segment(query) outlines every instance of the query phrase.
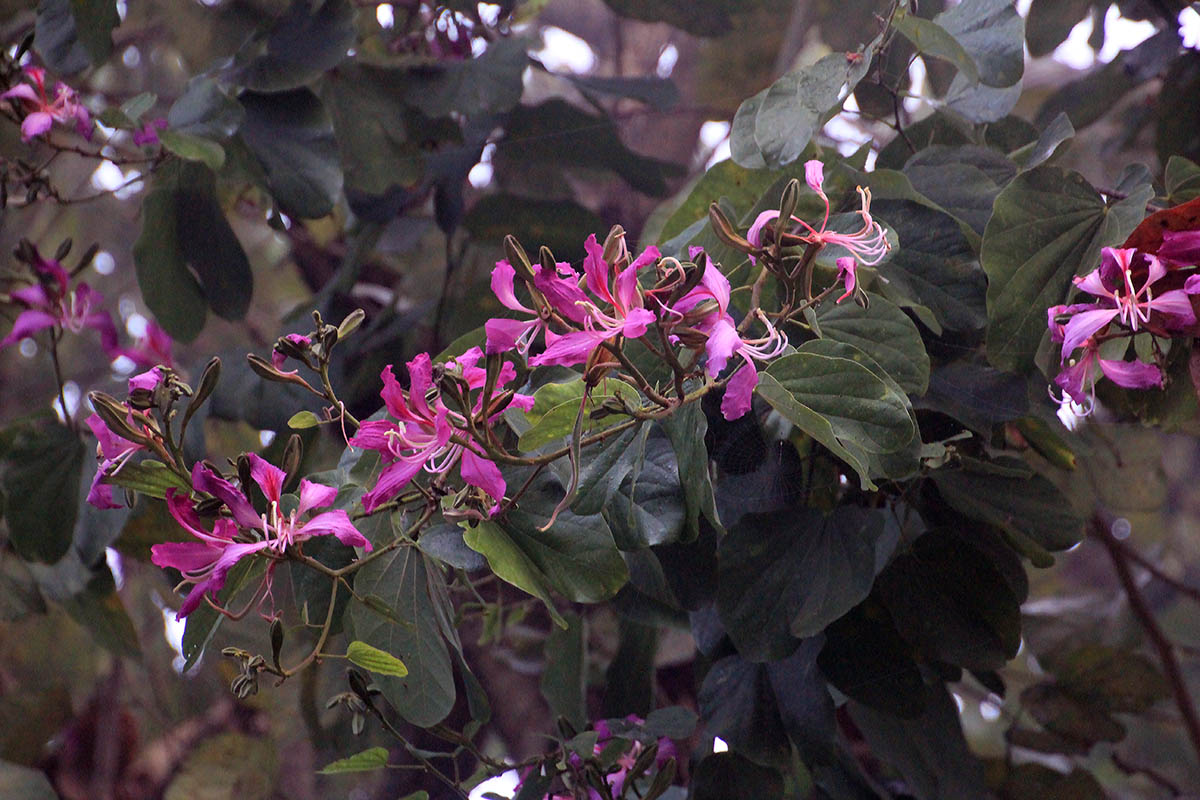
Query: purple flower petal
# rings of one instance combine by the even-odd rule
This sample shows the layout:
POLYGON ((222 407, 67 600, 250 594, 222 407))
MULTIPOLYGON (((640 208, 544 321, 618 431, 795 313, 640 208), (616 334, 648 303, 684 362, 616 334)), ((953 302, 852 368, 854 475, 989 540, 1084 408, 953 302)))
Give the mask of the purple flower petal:
POLYGON ((1163 384, 1163 379, 1161 371, 1156 365, 1137 361, 1130 362, 1114 360, 1098 359, 1100 367, 1105 376, 1118 385, 1127 388, 1143 389, 1156 387, 1161 388, 1163 384))
POLYGON ((525 321, 501 318, 492 318, 485 323, 485 331, 487 338, 487 354, 510 352, 517 347, 520 340, 530 329, 536 327, 541 323, 537 319, 525 321))
POLYGON ((5 347, 21 339, 29 337, 41 330, 55 326, 59 322, 56 317, 46 312, 37 310, 26 310, 16 317, 12 331, 0 343, 0 348, 5 347))
POLYGON ((301 479, 299 489, 299 502, 297 513, 301 515, 312 509, 325 508, 333 503, 338 493, 338 488, 312 482, 306 479, 301 479))
POLYGON ((730 421, 740 418, 751 410, 753 392, 758 382, 758 373, 752 361, 747 359, 744 363, 727 382, 721 406, 722 414, 725 419, 730 421))
POLYGON ((303 525, 302 532, 305 536, 334 535, 341 543, 354 547, 361 547, 368 551, 372 550, 372 545, 355 527, 345 510, 339 509, 318 514, 303 525))
POLYGON ((550 365, 573 366, 586 362, 591 354, 607 336, 603 331, 586 330, 584 331, 574 331, 558 338, 540 354, 530 359, 529 364, 536 366, 550 365))
POLYGON ((506 489, 506 484, 497 466, 485 457, 474 452, 469 448, 464 448, 461 455, 460 472, 462 478, 467 484, 478 487, 499 503, 504 497, 506 489))
POLYGON ((249 461, 251 476, 260 487, 268 501, 276 503, 280 502, 283 486, 286 482, 287 476, 283 470, 271 464, 254 453, 248 453, 247 457, 249 461))
POLYGON ((1118 315, 1118 308, 1081 312, 1075 315, 1064 327, 1064 335, 1061 353, 1063 360, 1089 338, 1108 324, 1118 315))
POLYGON ((369 514, 381 505, 396 496, 412 479, 421 469, 424 463, 424 458, 399 459, 384 469, 380 474, 374 487, 365 494, 362 499, 364 510, 369 514))
POLYGON ((22 140, 27 141, 47 133, 51 128, 53 124, 53 117, 49 113, 41 111, 36 111, 27 115, 21 125, 22 140))
POLYGON ((193 488, 211 495, 223 501, 232 513, 238 524, 249 529, 262 529, 263 522, 243 493, 236 488, 228 481, 222 478, 205 465, 197 461, 193 468, 192 475, 193 488))

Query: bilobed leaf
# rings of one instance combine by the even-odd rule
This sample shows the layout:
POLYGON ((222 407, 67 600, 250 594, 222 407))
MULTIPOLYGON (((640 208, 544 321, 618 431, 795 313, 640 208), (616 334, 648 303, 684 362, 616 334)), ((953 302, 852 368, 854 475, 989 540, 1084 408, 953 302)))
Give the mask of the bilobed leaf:
POLYGON ((483 242, 497 242, 510 233, 523 242, 535 242, 548 247, 554 252, 563 254, 575 251, 588 235, 604 229, 605 225, 601 218, 588 208, 568 199, 545 199, 520 196, 507 193, 485 195, 474 204, 463 219, 462 225, 477 240, 483 242))
POLYGON ((989 281, 987 296, 988 319, 987 352, 990 362, 1001 369, 1023 372, 1032 368, 1039 343, 1046 334, 1045 308, 1065 300, 1072 276, 1090 271, 1098 264, 1101 247, 1121 242, 1144 216, 1144 208, 1154 192, 1147 184, 1109 207, 1080 174, 1051 166, 1044 165, 1016 177, 998 196, 984 236, 981 260, 989 281))
MULTIPOLYGON (((350 609, 356 639, 386 652, 402 654, 408 673, 404 678, 384 674, 376 679, 385 697, 405 719, 416 725, 429 726, 442 721, 453 707, 456 695, 452 665, 445 641, 439 628, 430 587, 432 565, 421 551, 412 546, 402 546, 364 566, 356 575, 356 592, 376 595, 394 610, 408 625, 395 624, 374 611, 356 603, 350 609)), ((386 543, 381 538, 374 543, 377 547, 386 543)))
POLYGON ((916 395, 923 395, 929 384, 930 361, 919 332, 910 318, 894 304, 880 296, 869 293, 869 307, 865 309, 855 303, 827 304, 817 313, 823 337, 853 345, 871 356, 906 392, 916 395))
POLYGON ((1031 56, 1038 57, 1050 54, 1067 38, 1073 27, 1083 19, 1095 3, 1095 0, 1031 0, 1026 27, 1026 38, 1031 56))
POLYGON ((298 88, 307 84, 346 59, 349 51, 355 45, 354 8, 348 0, 325 0, 321 3, 293 2, 288 9, 275 23, 263 44, 265 51, 252 60, 241 76, 241 82, 252 91, 279 92, 298 88))
POLYGON ((933 21, 954 38, 978 66, 978 81, 987 87, 1007 87, 1016 84, 1022 78, 1024 67, 1024 19, 1020 16, 1011 0, 965 0, 935 17, 933 21))
POLYGON ((284 210, 298 217, 315 218, 328 214, 342 188, 343 178, 337 145, 328 114, 318 98, 308 88, 274 94, 244 93, 238 98, 247 113, 239 133, 267 174, 269 189, 284 210))
POLYGON ((346 656, 349 661, 373 673, 403 678, 408 675, 408 669, 400 659, 387 652, 361 641, 353 641, 348 644, 346 656))
POLYGON ((709 469, 709 456, 705 442, 707 430, 707 421, 699 402, 694 402, 683 407, 659 422, 674 448, 679 484, 683 488, 686 513, 686 540, 693 540, 700 535, 700 517, 702 516, 719 530, 720 522, 716 508, 715 496, 709 469))
POLYGON ((752 661, 774 660, 789 655, 799 643, 799 639, 815 635, 867 597, 875 577, 875 543, 884 530, 884 519, 878 512, 843 506, 827 516, 811 508, 744 515, 720 543, 717 606, 726 629, 742 656, 752 661))
POLYGON ((583 729, 587 723, 586 689, 587 685, 587 666, 586 623, 577 615, 569 614, 565 616, 568 628, 552 627, 544 643, 545 664, 540 683, 541 692, 555 715, 564 717, 577 729, 583 729))
POLYGON ((551 617, 560 628, 568 627, 567 621, 555 608, 548 579, 542 571, 503 528, 492 522, 483 522, 466 530, 464 537, 467 545, 484 556, 493 572, 500 578, 542 601, 551 617))
POLYGON ((232 135, 240 126, 245 117, 245 111, 238 101, 228 96, 214 80, 205 76, 197 76, 190 81, 184 91, 169 109, 167 119, 169 129, 184 134, 211 139, 220 139, 232 135))
POLYGON ((628 467, 620 473, 618 485, 601 512, 611 531, 617 546, 623 550, 633 550, 670 543, 677 540, 683 531, 686 512, 673 449, 667 437, 650 429, 645 429, 645 433, 638 437, 636 446, 629 450, 628 467))
POLYGON ((908 719, 919 717, 926 709, 927 689, 913 656, 911 647, 898 633, 886 608, 871 597, 867 600, 827 627, 824 646, 817 660, 822 673, 831 684, 844 694, 861 703, 889 714, 908 719))
POLYGON ((909 40, 917 50, 923 54, 944 60, 952 64, 972 83, 979 81, 979 73, 973 58, 959 42, 944 28, 936 22, 922 18, 911 13, 899 12, 896 17, 894 24, 896 31, 909 40))
POLYGON ((1200 196, 1200 166, 1186 158, 1173 154, 1168 160, 1165 171, 1165 187, 1170 201, 1173 205, 1185 203, 1200 196))
POLYGON ((882 39, 881 33, 862 48, 858 58, 848 58, 845 53, 835 53, 825 56, 814 64, 787 73, 766 89, 742 103, 735 116, 731 131, 732 158, 743 167, 756 168, 763 166, 778 167, 795 161, 803 152, 814 134, 866 74, 875 53, 882 39))
POLYGON ((5 457, 2 489, 6 496, 5 510, 9 540, 16 552, 25 560, 51 564, 60 560, 71 547, 78 511, 81 477, 85 449, 77 434, 65 425, 50 424, 37 428, 21 428, 5 457))
POLYGON ((924 149, 908 160, 904 167, 904 172, 916 190, 935 203, 942 210, 968 225, 977 235, 982 235, 988 220, 991 216, 995 199, 1001 190, 1017 173, 1016 165, 994 149, 970 145, 952 146, 935 145, 924 149))
POLYGON ((586 93, 594 93, 634 99, 660 110, 668 110, 678 102, 680 93, 672 80, 655 76, 642 76, 630 77, 616 76, 578 75, 574 73, 557 74, 586 93))
POLYGON ((152 459, 147 459, 140 462, 127 463, 114 473, 110 472, 103 482, 137 491, 150 497, 162 499, 168 490, 173 488, 184 491, 190 490, 190 485, 163 463, 152 459))
POLYGON ((208 305, 201 286, 189 270, 181 248, 178 226, 178 206, 176 188, 172 180, 154 183, 142 204, 142 231, 132 249, 137 277, 143 300, 158 322, 175 340, 192 341, 203 327, 208 305))
POLYGON ((529 61, 526 51, 532 43, 526 37, 514 36, 491 42, 485 51, 477 57, 461 61, 448 60, 422 71, 412 70, 406 80, 405 101, 430 118, 439 118, 455 113, 472 116, 507 112, 519 103, 523 90, 522 75, 529 61))
POLYGON ((1066 114, 1062 112, 1048 123, 1036 140, 1011 153, 1012 160, 1024 170, 1031 169, 1047 161, 1058 149, 1061 144, 1074 137, 1075 130, 1066 114))
POLYGON ((621 398, 632 408, 639 408, 641 404, 640 393, 633 386, 615 378, 606 378, 589 392, 584 402, 585 387, 582 379, 563 383, 545 384, 534 393, 535 404, 526 417, 533 423, 531 428, 520 436, 517 447, 527 453, 572 434, 581 404, 584 408, 583 431, 584 435, 605 429, 628 419, 627 415, 617 412, 593 419, 591 413, 600 409, 607 402, 621 398))
POLYGON ((331 762, 321 769, 318 774, 328 775, 377 770, 387 766, 389 753, 385 747, 373 747, 348 757, 331 762))

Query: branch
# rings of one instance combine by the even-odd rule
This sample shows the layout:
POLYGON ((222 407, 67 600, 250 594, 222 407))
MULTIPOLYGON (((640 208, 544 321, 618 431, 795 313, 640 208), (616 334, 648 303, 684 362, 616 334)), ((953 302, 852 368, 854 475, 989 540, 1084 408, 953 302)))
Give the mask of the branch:
POLYGON ((1138 587, 1130 569, 1128 552, 1113 535, 1098 513, 1092 520, 1091 533, 1107 550, 1112 561, 1118 578, 1127 596, 1130 607, 1157 652, 1166 678, 1169 684, 1189 738, 1200 761, 1200 719, 1182 674, 1173 646, 1157 623, 1152 610, 1138 587))

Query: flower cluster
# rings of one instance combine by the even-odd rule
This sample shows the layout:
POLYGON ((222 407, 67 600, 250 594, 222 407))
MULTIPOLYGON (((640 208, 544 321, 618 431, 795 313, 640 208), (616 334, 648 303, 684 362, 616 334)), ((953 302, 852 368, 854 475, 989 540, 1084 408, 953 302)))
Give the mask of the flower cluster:
POLYGON ((19 84, 1 94, 0 98, 12 101, 23 109, 25 116, 21 124, 22 140, 27 141, 47 133, 55 122, 62 124, 74 122, 77 132, 90 141, 92 130, 91 118, 88 111, 72 88, 61 82, 56 83, 52 99, 47 96, 45 70, 38 67, 25 67, 25 75, 29 82, 19 84))
POLYGON ((84 282, 78 282, 72 290, 70 283, 70 275, 57 260, 44 258, 32 247, 27 258, 37 280, 37 284, 8 293, 10 300, 25 308, 17 317, 10 333, 0 341, 0 349, 41 331, 52 328, 79 333, 86 329, 96 330, 100 335, 103 348, 112 358, 123 354, 118 345, 117 332, 110 314, 100 308, 104 297, 84 282))
POLYGON ((1060 345, 1061 370, 1054 381, 1064 394, 1060 402, 1073 402, 1079 414, 1088 415, 1094 406, 1096 380, 1102 375, 1121 387, 1141 389, 1163 386, 1163 373, 1158 363, 1101 357, 1100 348, 1104 342, 1129 337, 1144 331, 1163 338, 1195 325, 1196 319, 1190 295, 1200 293, 1200 274, 1184 278, 1179 269, 1200 262, 1200 231, 1166 232, 1157 254, 1131 249, 1103 248, 1100 266, 1084 276, 1074 278, 1075 287, 1096 299, 1090 302, 1051 306, 1047 311, 1051 340, 1060 345))

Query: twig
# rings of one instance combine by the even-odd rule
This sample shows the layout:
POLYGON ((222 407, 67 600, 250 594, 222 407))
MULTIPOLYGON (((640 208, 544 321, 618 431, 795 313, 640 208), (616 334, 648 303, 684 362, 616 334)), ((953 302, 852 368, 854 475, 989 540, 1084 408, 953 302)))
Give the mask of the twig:
POLYGON ((1200 603, 1200 588, 1191 586, 1165 573, 1162 568, 1155 564, 1126 543, 1114 538, 1114 541, 1127 557, 1148 571, 1152 576, 1195 601, 1200 603))
POLYGON ((1166 790, 1174 797, 1182 796, 1182 791, 1175 783, 1159 772, 1149 767, 1134 765, 1127 761, 1114 750, 1110 757, 1114 765, 1122 772, 1127 775, 1143 775, 1152 782, 1166 790))
POLYGON ((1092 520, 1092 534, 1107 550, 1112 561, 1118 578, 1127 596, 1131 610, 1137 618, 1157 653, 1189 738, 1200 761, 1200 719, 1180 668, 1173 645, 1156 622, 1153 612, 1137 585, 1129 566, 1129 557, 1098 513, 1092 520))

